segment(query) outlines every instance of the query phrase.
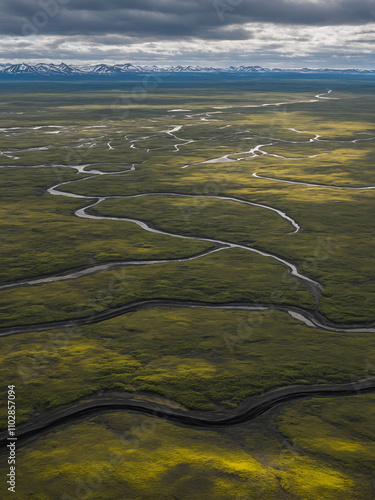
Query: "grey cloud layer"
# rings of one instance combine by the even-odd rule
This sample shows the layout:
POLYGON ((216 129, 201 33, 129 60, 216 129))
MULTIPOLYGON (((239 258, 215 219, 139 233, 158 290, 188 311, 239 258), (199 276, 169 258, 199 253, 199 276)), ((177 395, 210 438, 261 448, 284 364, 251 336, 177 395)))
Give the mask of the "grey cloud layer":
POLYGON ((85 35, 118 34, 149 39, 178 39, 191 37, 205 39, 239 40, 248 38, 247 32, 240 27, 244 24, 255 22, 268 22, 288 25, 292 24, 317 26, 366 24, 375 21, 375 0, 242 0, 81 0, 2 0, 0 10, 0 34, 19 35, 32 34, 25 29, 26 19, 34 24, 38 12, 54 12, 53 16, 48 14, 48 22, 43 25, 43 16, 39 15, 39 34, 64 35, 85 35))
POLYGON ((52 60, 126 62, 168 64, 193 64, 223 66, 234 64, 255 64, 286 67, 374 67, 375 0, 7 0, 0 0, 0 62, 52 60))

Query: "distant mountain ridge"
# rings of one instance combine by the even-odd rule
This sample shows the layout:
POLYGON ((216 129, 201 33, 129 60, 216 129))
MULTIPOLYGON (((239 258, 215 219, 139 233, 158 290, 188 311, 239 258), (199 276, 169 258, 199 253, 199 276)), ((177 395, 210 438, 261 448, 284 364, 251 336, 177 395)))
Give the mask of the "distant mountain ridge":
POLYGON ((357 74, 374 74, 375 70, 351 69, 331 69, 327 68, 315 69, 306 68, 298 69, 264 68, 260 66, 230 66, 226 68, 205 67, 195 66, 179 66, 160 67, 155 65, 149 66, 137 66, 130 63, 109 65, 103 63, 85 66, 81 65, 69 65, 65 63, 56 64, 52 63, 42 63, 34 64, 20 63, 18 64, 0 64, 0 74, 11 75, 91 75, 119 75, 129 73, 171 72, 174 73, 279 73, 286 72, 309 73, 357 74))

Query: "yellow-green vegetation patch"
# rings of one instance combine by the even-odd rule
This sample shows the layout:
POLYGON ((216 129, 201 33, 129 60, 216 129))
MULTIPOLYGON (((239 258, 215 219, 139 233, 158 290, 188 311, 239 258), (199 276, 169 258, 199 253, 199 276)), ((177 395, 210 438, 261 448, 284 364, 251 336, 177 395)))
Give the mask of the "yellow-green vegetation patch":
MULTIPOLYGON (((355 396, 321 400, 317 399, 309 400, 284 410, 274 419, 278 428, 289 441, 294 443, 299 450, 338 469, 352 477, 357 484, 357 491, 352 498, 371 498, 374 486, 370 479, 375 467, 375 436, 373 423, 375 416, 375 396, 371 395, 355 396), (362 476, 362 483, 357 479, 362 476)), ((318 495, 319 489, 316 485, 318 495)), ((321 482, 323 487, 325 482, 321 482)))
POLYGON ((64 500, 80 498, 84 495, 90 498, 104 500, 123 498, 134 500, 172 499, 225 500, 229 498, 248 500, 263 498, 274 500, 284 498, 314 500, 318 498, 323 500, 350 499, 367 500, 369 492, 368 481, 363 475, 340 470, 337 464, 329 464, 318 457, 313 457, 265 432, 246 424, 227 430, 198 430, 174 426, 159 419, 123 413, 108 413, 83 423, 74 424, 43 437, 19 451, 17 457, 17 489, 16 498, 23 499, 32 493, 34 498, 49 500, 60 498, 64 500))
POLYGON ((237 494, 245 494, 249 491, 248 480, 258 478, 267 479, 265 492, 272 493, 279 487, 272 471, 263 466, 231 440, 213 431, 202 432, 181 428, 147 417, 132 415, 109 414, 68 428, 45 437, 33 444, 33 449, 26 448, 18 452, 17 463, 18 474, 17 494, 19 499, 24 498, 32 491, 37 498, 48 500, 54 498, 76 498, 83 494, 95 499, 111 499, 115 498, 138 499, 174 498, 221 499, 235 498, 237 494), (131 436, 135 431, 139 437, 125 438, 125 433, 131 436))
POLYGON ((375 396, 370 396, 345 397, 326 400, 313 399, 299 404, 282 412, 276 420, 277 425, 281 432, 289 439, 295 439, 300 447, 310 453, 328 460, 334 460, 343 467, 364 472, 373 471, 375 467, 375 433, 373 424, 375 416, 375 396))
MULTIPOLYGON (((284 157, 260 156, 252 166, 259 175, 283 180, 343 187, 363 187, 375 185, 375 178, 373 169, 369 168, 374 154, 375 140, 355 143, 348 141, 314 143, 314 147, 305 144, 293 145, 281 143, 265 147, 264 151, 284 157), (308 158, 316 154, 318 157, 308 158)), ((245 167, 245 161, 240 163, 245 167)))

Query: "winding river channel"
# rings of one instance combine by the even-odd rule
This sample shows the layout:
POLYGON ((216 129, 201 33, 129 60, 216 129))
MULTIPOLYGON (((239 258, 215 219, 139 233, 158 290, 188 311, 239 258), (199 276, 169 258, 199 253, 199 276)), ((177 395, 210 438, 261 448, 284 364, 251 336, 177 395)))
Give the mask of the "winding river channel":
MULTIPOLYGON (((168 401, 161 399, 160 403, 131 399, 127 399, 121 394, 109 396, 96 396, 87 401, 80 401, 68 407, 47 412, 32 418, 25 424, 18 427, 17 432, 17 447, 24 445, 37 438, 55 430, 65 425, 71 425, 104 412, 123 411, 138 413, 148 416, 161 419, 176 424, 196 428, 217 428, 238 425, 252 420, 273 408, 293 402, 297 402, 307 398, 355 396, 375 393, 375 378, 346 384, 304 385, 290 386, 274 389, 261 395, 248 398, 239 406, 232 410, 210 412, 206 411, 190 411, 173 408, 168 401)), ((3 431, 0 435, 1 449, 5 449, 8 442, 8 433, 3 431)))
MULTIPOLYGON (((135 163, 126 168, 112 172, 100 171, 100 163, 96 164, 89 163, 80 165, 55 165, 55 166, 75 169, 79 173, 87 173, 88 177, 58 183, 47 190, 50 195, 86 200, 87 204, 74 212, 74 216, 85 219, 119 221, 133 223, 146 231, 171 237, 207 242, 212 244, 214 248, 205 252, 184 259, 168 259, 137 261, 120 261, 98 264, 58 274, 33 278, 0 285, 0 291, 74 279, 123 266, 143 266, 196 260, 216 252, 239 248, 274 260, 282 264, 291 275, 308 287, 319 305, 323 285, 301 272, 296 264, 277 255, 248 246, 221 239, 184 235, 155 228, 145 221, 124 217, 100 216, 91 210, 106 200, 148 197, 172 197, 214 199, 239 203, 257 207, 274 213, 290 225, 292 234, 298 233, 302 228, 298 222, 281 210, 275 207, 228 196, 202 195, 192 195, 173 192, 156 192, 119 196, 85 196, 62 190, 59 188, 100 176, 126 174, 130 174, 137 168, 135 163)), ((375 325, 354 325, 350 327, 333 323, 317 313, 300 308, 282 307, 276 304, 263 304, 258 306, 283 310, 294 318, 304 322, 309 327, 339 332, 356 333, 360 331, 375 332, 375 325)), ((243 160, 242 154, 252 154, 246 158, 256 160, 259 156, 268 155, 285 158, 279 155, 273 155, 261 148, 275 144, 274 143, 260 144, 247 151, 227 154, 221 157, 208 160, 194 165, 212 162, 235 161, 243 160), (231 156, 241 156, 235 159, 230 159, 231 156)), ((254 172, 253 177, 272 181, 306 185, 313 187, 332 189, 370 190, 375 188, 375 186, 355 187, 318 184, 262 176, 254 172)), ((254 107, 277 106, 301 103, 317 102, 321 99, 332 99, 331 90, 324 94, 317 94, 314 99, 306 101, 296 101, 242 107, 254 107)), ((27 325, 14 328, 0 328, 0 335, 7 335, 17 332, 32 330, 27 325)), ((161 131, 180 141, 186 141, 175 134, 183 129, 183 125, 176 125, 170 129, 161 131)), ((316 135, 307 141, 290 141, 275 139, 275 141, 294 144, 320 141, 321 136, 316 135)), ((33 329, 61 327, 61 322, 33 325, 33 329)), ((139 140, 157 137, 158 133, 130 140, 132 147, 139 140)), ((128 305, 114 310, 122 315, 127 309, 134 310, 135 305, 128 305)), ((187 114, 189 118, 202 115, 209 116, 214 113, 221 113, 221 111, 187 114)), ((192 307, 192 303, 175 301, 175 307, 192 307)), ((342 142, 365 141, 375 139, 372 137, 342 142)), ((238 308, 258 307, 251 304, 241 304, 238 308)), ((158 304, 167 304, 171 305, 171 301, 158 300, 158 304)), ((290 128, 297 134, 308 132, 290 128)), ((114 311, 108 311, 108 317, 113 317, 114 311)), ((214 305, 211 307, 224 308, 224 304, 218 306, 214 305)), ((99 321, 102 316, 98 314, 95 321, 99 321)), ((147 302, 151 304, 155 301, 143 301, 142 305, 147 302)), ((186 110, 170 110, 182 112, 186 110)), ((306 158, 308 159, 318 155, 314 155, 306 158)), ((48 169, 48 164, 42 166, 48 169)), ((228 307, 233 308, 229 303, 228 307)))
MULTIPOLYGON (((127 410, 165 419, 178 424, 196 427, 206 427, 234 425, 251 420, 275 406, 309 397, 327 397, 370 393, 375 392, 375 378, 352 384, 328 384, 320 386, 291 386, 273 390, 259 396, 251 397, 236 409, 223 412, 205 412, 185 411, 146 401, 126 399, 122 396, 109 398, 97 396, 88 401, 76 403, 69 407, 47 413, 42 418, 34 419, 19 427, 17 435, 19 443, 26 442, 67 423, 75 422, 104 411, 127 410)), ((118 196, 84 196, 60 189, 98 176, 125 174, 130 175, 138 167, 135 163, 115 172, 100 171, 100 164, 68 165, 59 165, 59 167, 71 168, 88 176, 82 179, 61 182, 49 188, 48 193, 53 196, 61 196, 85 200, 85 206, 74 211, 74 216, 89 220, 107 220, 133 223, 145 231, 172 237, 206 242, 212 245, 212 249, 187 258, 113 262, 93 265, 48 276, 42 276, 0 285, 0 290, 32 286, 74 279, 123 266, 148 266, 200 259, 217 252, 227 251, 236 248, 255 253, 282 264, 289 274, 308 287, 319 304, 323 285, 301 272, 296 264, 275 254, 226 240, 179 234, 159 229, 142 220, 124 217, 99 216, 93 209, 106 200, 152 197, 175 197, 212 199, 249 205, 272 212, 290 225, 290 234, 297 234, 301 229, 300 223, 276 207, 229 196, 201 195, 192 195, 175 192, 157 192, 118 196)), ((285 306, 269 303, 217 303, 155 299, 139 301, 83 318, 29 325, 0 328, 0 337, 29 332, 35 332, 98 323, 131 312, 148 308, 171 307, 249 311, 274 309, 282 311, 311 328, 343 333, 375 332, 375 324, 345 326, 330 321, 315 310, 309 310, 295 306, 285 306)), ((258 145, 247 151, 231 153, 182 167, 187 168, 208 163, 218 163, 238 161, 245 159, 256 160, 259 156, 268 155, 282 158, 286 157, 266 152, 266 147, 280 142, 294 144, 336 141, 325 141, 318 135, 306 141, 289 141, 270 138, 273 142, 258 145)), ((327 189, 373 190, 375 186, 353 187, 320 184, 262 176, 254 172, 253 177, 270 181, 303 185, 327 189)), ((257 105, 237 106, 243 108, 276 106, 315 102, 333 98, 330 91, 309 100, 257 105)), ((195 141, 179 138, 176 134, 183 129, 183 125, 175 125, 171 129, 161 131, 178 141, 173 148, 177 153, 180 147, 195 141)), ((184 115, 190 119, 207 120, 211 117, 235 106, 228 106, 216 111, 184 115)), ((132 149, 140 149, 135 144, 141 140, 158 136, 154 135, 129 140, 132 149)), ((50 168, 49 164, 30 167, 16 166, 11 168, 50 168)), ((167 113, 190 113, 190 110, 174 109, 167 113)), ((375 137, 336 142, 356 142, 375 139, 375 137)), ((107 143, 109 151, 115 149, 114 141, 110 139, 107 143)), ((5 433, 0 433, 0 441, 5 443, 5 433)), ((296 134, 307 133, 290 127, 296 134)), ((1 154, 17 154, 16 149, 1 154)), ((303 159, 315 158, 316 154, 303 159)), ((286 158, 292 160, 301 158, 286 158)))
MULTIPOLYGON (((200 195, 193 195, 170 192, 158 192, 119 196, 86 196, 60 190, 61 187, 71 185, 76 182, 81 182, 98 176, 121 174, 128 174, 136 169, 136 163, 127 169, 114 172, 104 172, 97 168, 89 170, 94 164, 79 165, 61 165, 61 167, 74 168, 79 172, 90 174, 86 178, 70 181, 61 182, 49 188, 48 193, 55 196, 65 196, 71 198, 89 200, 87 205, 75 211, 73 215, 84 219, 122 221, 131 222, 148 232, 165 235, 170 237, 202 241, 212 244, 215 248, 201 254, 184 259, 153 260, 137 262, 115 262, 92 266, 67 273, 43 277, 2 285, 0 289, 5 289, 49 283, 78 278, 87 275, 121 266, 142 265, 151 265, 174 262, 189 261, 201 258, 215 252, 237 248, 258 254, 266 258, 272 259, 282 264, 289 273, 309 288, 318 303, 324 286, 301 272, 296 264, 277 255, 248 246, 225 240, 178 234, 156 228, 144 221, 125 217, 100 216, 91 210, 104 201, 118 199, 128 199, 153 196, 215 199, 239 203, 257 207, 273 212, 291 226, 292 234, 298 233, 301 229, 300 224, 284 212, 275 207, 228 196, 200 195)), ((311 317, 311 312, 301 309, 294 312, 289 307, 282 308, 293 317, 302 321, 308 326, 332 331, 354 333, 361 331, 375 332, 375 327, 371 325, 365 327, 361 325, 350 327, 334 324, 315 313, 311 317)), ((257 145, 248 151, 227 154, 219 158, 207 160, 201 163, 243 160, 242 154, 251 154, 250 159, 255 159, 260 155, 268 155, 285 158, 279 155, 273 155, 262 149, 275 143, 257 145), (242 155, 235 160, 228 157, 242 155)), ((362 190, 373 189, 374 186, 358 187, 352 187, 317 184, 292 181, 261 176, 254 172, 252 176, 278 182, 285 182, 332 189, 347 189, 362 190)), ((188 141, 175 135, 183 128, 183 124, 161 131, 180 141, 188 141)), ((331 90, 324 94, 315 95, 315 99, 300 102, 316 102, 320 99, 331 99, 331 90)), ((135 147, 134 143, 142 139, 147 139, 156 135, 154 134, 131 140, 131 144, 135 147)), ((280 106, 286 104, 296 104, 294 102, 260 105, 256 107, 269 106, 280 106)), ((320 136, 315 134, 315 138, 300 143, 307 143, 320 140, 320 136)), ((15 329, 2 330, 0 334, 8 334, 15 329)), ((281 308, 279 306, 267 304, 267 307, 281 308)), ((290 129, 297 133, 307 133, 294 129, 290 129)), ((203 114, 186 115, 190 118, 203 114)), ((210 116, 212 112, 206 112, 202 115, 210 116)), ((286 141, 281 142, 299 143, 298 141, 286 141)), ((313 158, 318 155, 313 155, 305 159, 313 158)), ((185 169, 191 165, 185 165, 185 169)), ((181 307, 181 303, 175 302, 181 307)))

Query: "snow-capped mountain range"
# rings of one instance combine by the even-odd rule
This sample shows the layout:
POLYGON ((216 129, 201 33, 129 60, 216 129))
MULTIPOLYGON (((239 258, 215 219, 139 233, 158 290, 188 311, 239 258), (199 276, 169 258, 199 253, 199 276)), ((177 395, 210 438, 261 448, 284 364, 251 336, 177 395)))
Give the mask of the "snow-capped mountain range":
POLYGON ((375 73, 375 70, 349 69, 311 69, 307 68, 297 69, 264 68, 260 66, 245 66, 221 68, 193 66, 180 66, 160 67, 155 65, 151 66, 137 66, 130 63, 110 65, 105 63, 85 66, 70 65, 63 63, 58 64, 48 63, 29 64, 23 63, 17 64, 0 64, 0 74, 9 75, 104 75, 119 75, 129 73, 171 72, 178 73, 273 73, 288 72, 311 73, 332 73, 345 74, 368 73, 375 73))

